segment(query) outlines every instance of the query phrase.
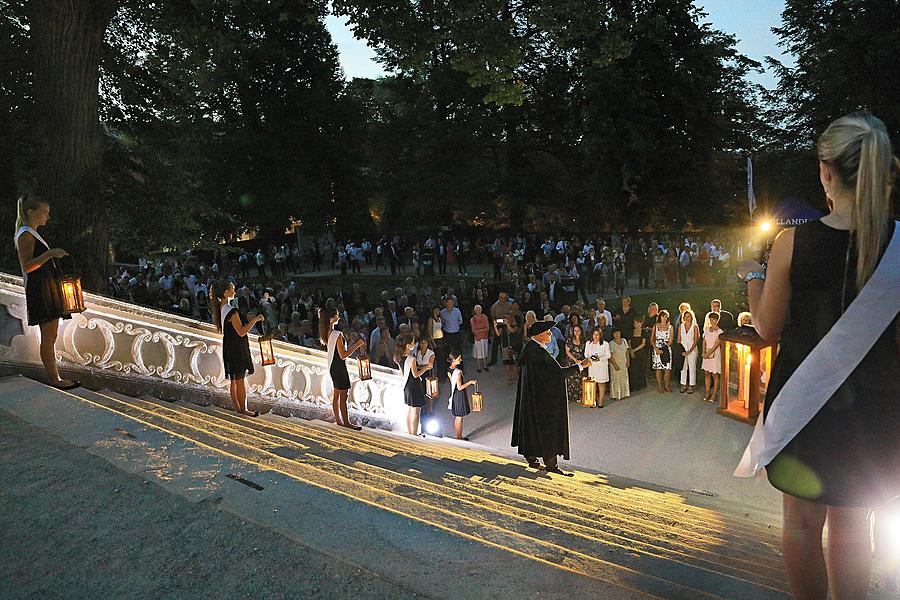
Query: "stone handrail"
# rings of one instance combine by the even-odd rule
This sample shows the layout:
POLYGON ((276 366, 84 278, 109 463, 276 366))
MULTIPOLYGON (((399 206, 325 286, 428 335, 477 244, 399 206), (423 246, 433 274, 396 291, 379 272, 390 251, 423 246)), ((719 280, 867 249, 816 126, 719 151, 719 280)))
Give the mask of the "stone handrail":
MULTIPOLYGON (((221 355, 221 336, 211 324, 85 292, 86 311, 60 323, 56 354, 61 366, 69 370, 152 384, 178 385, 200 390, 227 394, 229 383, 225 377, 221 355)), ((325 352, 278 341, 274 342, 276 365, 260 367, 258 337, 250 334, 250 348, 256 365, 254 374, 247 377, 248 394, 269 404, 292 408, 314 405, 330 410, 332 390, 325 352)), ((0 273, 0 361, 8 364, 41 367, 39 327, 28 327, 22 277, 0 273)), ((352 410, 377 422, 404 423, 406 411, 403 396, 403 381, 398 371, 372 364, 372 379, 360 382, 355 360, 347 360, 352 385, 348 402, 352 410)))

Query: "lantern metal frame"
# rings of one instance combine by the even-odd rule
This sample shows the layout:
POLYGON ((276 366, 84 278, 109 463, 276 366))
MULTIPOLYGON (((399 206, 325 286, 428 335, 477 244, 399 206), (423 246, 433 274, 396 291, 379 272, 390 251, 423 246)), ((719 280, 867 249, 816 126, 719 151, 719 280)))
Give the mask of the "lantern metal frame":
POLYGON ((428 397, 435 398, 439 397, 439 382, 432 369, 430 376, 426 377, 425 382, 426 383, 425 387, 426 391, 425 392, 428 397))
POLYGON ((371 366, 371 362, 366 352, 363 351, 357 359, 358 373, 360 381, 367 381, 372 379, 371 366))
POLYGON ((767 386, 777 350, 777 342, 764 341, 751 325, 745 325, 719 335, 720 344, 721 370, 719 386, 720 403, 716 413, 754 426, 761 412, 767 386), (735 370, 736 382, 732 375, 731 370, 735 370), (731 391, 732 386, 737 393, 731 391))
POLYGON ((258 337, 258 341, 261 359, 261 365, 265 367, 268 366, 272 366, 276 364, 275 352, 271 332, 267 332, 263 335, 258 337))
POLYGON ((81 278, 75 275, 75 263, 73 256, 72 261, 72 275, 63 277, 59 281, 60 294, 62 298, 64 315, 68 315, 84 312, 86 309, 81 281, 81 278))
POLYGON ((479 391, 477 381, 475 384, 475 390, 472 394, 471 399, 471 405, 470 407, 472 412, 482 412, 483 408, 483 394, 479 391))
POLYGON ((593 408, 597 408, 597 402, 598 382, 591 377, 582 377, 582 392, 581 405, 586 407, 593 408))

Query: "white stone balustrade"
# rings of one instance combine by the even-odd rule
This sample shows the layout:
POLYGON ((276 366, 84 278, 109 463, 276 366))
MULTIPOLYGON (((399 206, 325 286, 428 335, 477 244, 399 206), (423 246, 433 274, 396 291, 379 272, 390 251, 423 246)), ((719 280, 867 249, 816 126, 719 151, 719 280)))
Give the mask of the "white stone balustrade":
MULTIPOLYGON (((214 325, 92 294, 85 293, 86 311, 61 322, 57 344, 57 358, 64 369, 146 384, 162 384, 227 394, 229 383, 224 374, 221 353, 221 337, 214 325)), ((260 367, 258 337, 250 335, 251 352, 256 363, 254 374, 247 378, 249 398, 293 410, 313 406, 330 411, 332 388, 327 369, 325 352, 274 341, 276 365, 260 367)), ((0 273, 0 362, 13 366, 41 367, 39 352, 39 327, 28 327, 22 277, 0 273)), ((355 360, 347 360, 352 385, 348 403, 354 413, 378 423, 404 423, 406 412, 403 396, 403 383, 398 371, 372 365, 372 380, 359 381, 355 360)))

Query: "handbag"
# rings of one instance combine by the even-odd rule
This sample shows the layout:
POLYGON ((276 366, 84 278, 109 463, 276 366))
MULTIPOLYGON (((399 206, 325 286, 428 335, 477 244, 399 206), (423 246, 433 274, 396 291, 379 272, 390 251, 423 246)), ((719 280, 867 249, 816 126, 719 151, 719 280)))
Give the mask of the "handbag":
POLYGON ((661 348, 662 352, 659 356, 660 363, 664 366, 666 366, 670 363, 671 359, 671 354, 669 346, 667 344, 661 348))

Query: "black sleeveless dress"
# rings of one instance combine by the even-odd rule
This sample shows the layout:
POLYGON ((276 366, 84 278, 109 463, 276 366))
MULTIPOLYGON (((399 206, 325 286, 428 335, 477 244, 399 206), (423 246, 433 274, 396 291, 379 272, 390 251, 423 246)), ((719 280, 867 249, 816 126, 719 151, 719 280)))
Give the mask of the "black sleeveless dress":
MULTIPOLYGON (((426 405, 426 400, 423 387, 419 379, 414 376, 412 367, 410 369, 404 387, 404 401, 407 406, 420 408, 426 405)), ((410 356, 405 359, 404 364, 400 366, 401 372, 405 369, 406 364, 411 360, 414 367, 416 358, 410 356)))
POLYGON ((239 314, 237 308, 231 308, 226 314, 223 325, 223 344, 222 349, 225 375, 228 379, 235 380, 243 379, 249 374, 254 374, 254 369, 249 346, 249 338, 245 336, 240 336, 230 321, 233 314, 239 314))
MULTIPOLYGON (((349 375, 346 364, 346 361, 341 359, 336 346, 329 367, 329 372, 335 390, 349 390, 351 386, 349 375)), ((337 338, 335 344, 344 344, 344 339, 341 333, 337 338)))
MULTIPOLYGON (((898 323, 895 319, 844 383, 820 411, 767 467, 767 476, 772 485, 783 492, 815 502, 836 506, 876 506, 900 493, 900 365, 896 338, 898 323)), ((765 414, 789 377, 842 315, 842 292, 844 308, 856 297, 856 252, 852 246, 847 260, 849 233, 815 221, 796 227, 790 277, 792 294, 788 322, 785 326, 765 400, 765 414)))
MULTIPOLYGON (((39 268, 25 275, 25 289, 28 325, 33 326, 62 319, 69 319, 72 317, 65 313, 63 299, 59 283, 61 276, 55 261, 52 259, 47 261, 39 268)), ((45 244, 35 237, 34 249, 32 258, 37 257, 50 249, 45 244)))

